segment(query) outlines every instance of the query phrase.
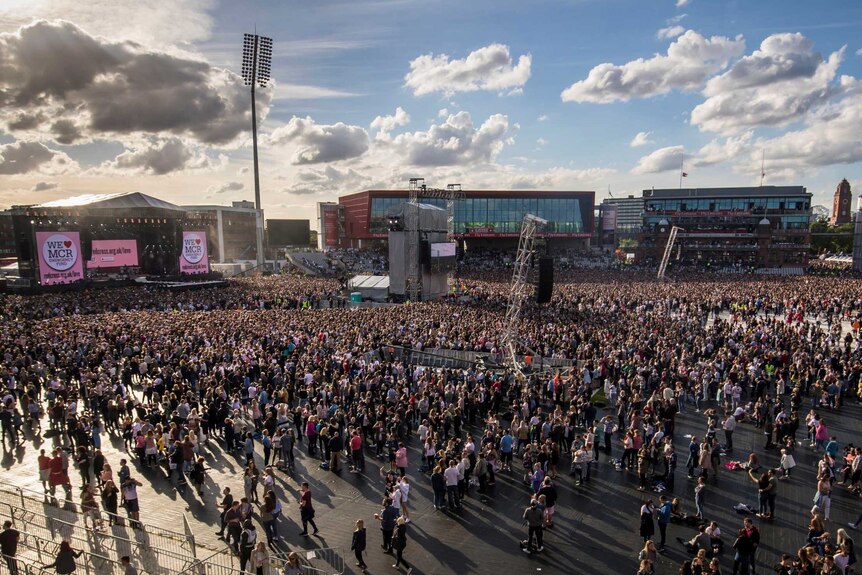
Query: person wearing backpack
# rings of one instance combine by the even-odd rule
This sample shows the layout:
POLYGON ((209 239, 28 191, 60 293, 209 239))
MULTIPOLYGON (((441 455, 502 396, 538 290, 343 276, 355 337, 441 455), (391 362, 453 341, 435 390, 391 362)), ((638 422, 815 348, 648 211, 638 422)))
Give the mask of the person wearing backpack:
POLYGON ((240 539, 240 565, 242 573, 246 571, 246 567, 250 560, 257 543, 257 533, 254 524, 248 519, 244 524, 242 533, 240 539))

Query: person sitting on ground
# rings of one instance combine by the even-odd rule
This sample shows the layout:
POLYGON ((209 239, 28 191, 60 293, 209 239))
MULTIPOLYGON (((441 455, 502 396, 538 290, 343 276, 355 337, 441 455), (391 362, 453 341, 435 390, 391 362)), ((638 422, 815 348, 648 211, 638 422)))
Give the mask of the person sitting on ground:
POLYGON ((703 524, 698 527, 698 532, 691 540, 687 541, 681 537, 677 537, 678 542, 684 546, 685 546, 689 553, 694 554, 698 553, 701 550, 705 550, 707 557, 711 556, 713 552, 712 543, 710 535, 706 533, 706 525, 703 524))

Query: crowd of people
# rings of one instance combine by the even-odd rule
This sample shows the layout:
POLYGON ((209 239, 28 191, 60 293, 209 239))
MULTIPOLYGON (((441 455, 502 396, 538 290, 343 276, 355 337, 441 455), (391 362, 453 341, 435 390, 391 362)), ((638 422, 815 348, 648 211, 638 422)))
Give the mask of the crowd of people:
MULTIPOLYGON (((753 573, 757 562, 789 575, 846 574, 857 558, 848 532, 830 527, 833 492, 843 482, 859 495, 862 461, 852 439, 830 431, 859 391, 862 349, 857 318, 862 314, 862 286, 854 279, 684 276, 668 283, 625 272, 602 270, 559 276, 551 306, 528 304, 520 322, 521 353, 571 359, 575 368, 551 373, 442 369, 407 364, 386 352, 387 347, 498 352, 508 293, 508 271, 491 266, 461 271, 462 297, 436 302, 344 311, 330 301, 339 297, 336 280, 283 275, 235 280, 227 288, 178 293, 132 288, 24 297, 4 296, 0 303, 0 377, 4 406, 0 418, 4 451, 14 449, 30 434, 49 431, 62 440, 58 449, 39 455, 40 479, 49 497, 79 500, 82 510, 104 508, 114 519, 121 504, 134 525, 141 520, 136 490, 148 469, 159 469, 176 485, 192 484, 199 494, 207 476, 204 454, 215 445, 243 461, 242 491, 225 488, 221 497, 220 533, 240 557, 243 570, 264 574, 270 548, 280 540, 278 516, 298 506, 305 538, 317 534, 311 486, 305 483, 295 504, 276 485, 275 476, 293 466, 295 453, 301 449, 332 471, 365 472, 367 457, 381 457, 382 510, 377 514, 385 550, 407 571, 411 482, 425 481, 433 488, 435 509, 457 514, 472 488, 482 497, 494 487, 496 474, 516 470, 524 479, 525 554, 544 553, 543 530, 553 529, 558 481, 590 482, 593 465, 601 459, 631 476, 631 487, 644 493, 638 530, 645 543, 634 572, 650 575, 667 546, 666 529, 671 521, 690 526, 695 536, 683 542, 693 556, 679 567, 681 575, 722 573, 723 547, 731 547, 733 574, 753 573), (768 558, 757 552, 760 534, 774 523, 776 495, 793 474, 799 449, 816 450, 819 458, 813 510, 799 504, 809 526, 803 547, 787 541, 786 555, 768 558), (734 453, 733 437, 743 425, 763 434, 764 447, 741 458, 759 503, 727 538, 710 521, 710 490, 734 453), (704 432, 687 440, 674 431, 678 414, 693 410, 702 415, 704 432), (123 438, 129 457, 110 462, 100 451, 105 435, 123 438), (421 451, 421 462, 408 459, 410 441, 421 451), (690 486, 676 470, 683 457, 690 486), (660 484, 662 496, 656 503, 647 495, 660 484), (653 542, 657 523, 662 538, 653 542)), ((352 541, 358 567, 365 568, 366 524, 358 520, 352 541)))

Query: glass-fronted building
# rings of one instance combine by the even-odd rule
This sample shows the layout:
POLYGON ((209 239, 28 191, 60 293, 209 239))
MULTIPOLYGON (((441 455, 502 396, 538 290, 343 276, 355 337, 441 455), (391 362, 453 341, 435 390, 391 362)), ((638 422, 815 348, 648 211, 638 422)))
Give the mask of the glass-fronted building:
POLYGON ((679 227, 672 260, 688 264, 698 264, 721 267, 733 266, 754 267, 782 267, 807 265, 810 243, 811 195, 803 186, 764 186, 760 187, 643 190, 643 230, 639 247, 640 258, 657 261, 662 258, 671 227, 679 227))
MULTIPOLYGON (((454 203, 454 232, 457 237, 466 241, 516 239, 519 235, 523 215, 530 213, 545 219, 550 222, 542 232, 543 237, 556 238, 560 241, 572 240, 572 244, 586 247, 593 230, 592 218, 595 195, 593 191, 464 191, 465 198, 454 203)), ((388 234, 388 214, 395 206, 408 200, 407 190, 370 190, 339 198, 339 205, 344 209, 344 231, 339 245, 356 247, 386 239, 388 234)), ((420 202, 446 209, 446 200, 435 198, 421 198, 420 202)))

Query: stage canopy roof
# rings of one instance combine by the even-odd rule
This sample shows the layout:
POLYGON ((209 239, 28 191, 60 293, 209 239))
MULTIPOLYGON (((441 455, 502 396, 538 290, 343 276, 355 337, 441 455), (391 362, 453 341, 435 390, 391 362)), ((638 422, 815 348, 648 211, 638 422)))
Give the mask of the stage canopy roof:
POLYGON ((33 206, 35 208, 64 208, 85 207, 91 209, 135 209, 154 208, 167 210, 186 211, 182 208, 173 204, 139 192, 124 192, 111 194, 88 194, 56 200, 33 206))

